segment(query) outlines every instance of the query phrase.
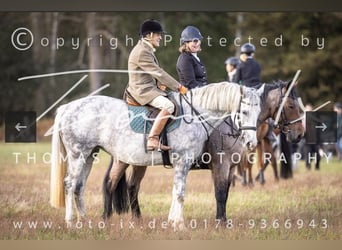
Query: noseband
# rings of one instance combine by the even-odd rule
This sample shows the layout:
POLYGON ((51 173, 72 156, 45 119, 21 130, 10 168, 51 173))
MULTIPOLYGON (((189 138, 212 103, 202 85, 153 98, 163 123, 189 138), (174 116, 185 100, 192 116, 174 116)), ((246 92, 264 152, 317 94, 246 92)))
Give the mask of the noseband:
MULTIPOLYGON (((241 104, 243 103, 250 106, 255 106, 259 104, 248 103, 245 101, 244 101, 242 97, 243 97, 243 86, 240 86, 240 94, 241 92, 240 104, 239 109, 237 113, 241 116, 241 104)), ((246 130, 251 130, 256 131, 257 129, 257 127, 255 126, 242 126, 241 121, 241 119, 239 119, 238 122, 238 129, 241 135, 241 131, 246 130)))
MULTIPOLYGON (((302 118, 301 117, 293 120, 291 121, 287 119, 286 114, 283 107, 283 109, 281 111, 281 121, 276 125, 274 127, 281 130, 284 134, 286 134, 290 132, 289 126, 296 123, 301 122, 302 118)), ((273 115, 272 116, 273 118, 278 111, 283 100, 284 96, 281 91, 282 91, 281 85, 280 87, 279 85, 279 89, 281 97, 273 115)), ((288 98, 290 98, 293 100, 297 99, 296 98, 292 96, 289 95, 288 98)))

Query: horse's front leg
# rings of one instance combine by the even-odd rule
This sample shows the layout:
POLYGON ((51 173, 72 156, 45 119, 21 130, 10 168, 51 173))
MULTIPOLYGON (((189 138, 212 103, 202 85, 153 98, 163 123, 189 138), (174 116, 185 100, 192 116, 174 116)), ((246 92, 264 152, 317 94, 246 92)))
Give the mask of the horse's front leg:
POLYGON ((211 166, 212 173, 212 177, 214 182, 215 193, 216 203, 216 219, 222 221, 222 222, 226 222, 227 218, 226 217, 226 207, 229 189, 230 184, 229 179, 229 164, 227 164, 223 165, 216 161, 216 157, 213 157, 213 163, 211 166))
POLYGON ((184 164, 174 164, 174 179, 172 195, 172 202, 168 218, 168 222, 174 227, 174 230, 183 230, 186 228, 184 222, 183 213, 183 209, 185 193, 186 180, 190 166, 190 164, 186 164, 182 163, 184 164))
POLYGON ((279 177, 277 168, 277 164, 276 159, 273 151, 272 154, 271 163, 273 168, 275 180, 278 181, 279 181, 279 177))

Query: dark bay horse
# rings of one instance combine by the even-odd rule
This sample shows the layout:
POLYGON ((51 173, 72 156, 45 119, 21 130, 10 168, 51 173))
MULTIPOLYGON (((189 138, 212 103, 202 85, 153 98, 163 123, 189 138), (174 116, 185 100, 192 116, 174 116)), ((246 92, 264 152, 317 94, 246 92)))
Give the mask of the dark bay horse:
MULTIPOLYGON (((83 195, 86 182, 91 169, 95 154, 99 149, 103 149, 115 159, 107 176, 106 188, 111 192, 116 190, 121 181, 127 167, 131 165, 144 167, 133 167, 138 171, 144 171, 147 165, 158 165, 163 163, 162 157, 159 152, 146 152, 144 146, 144 134, 135 133, 130 126, 130 113, 126 103, 122 100, 104 96, 90 96, 73 101, 58 108, 54 123, 52 139, 52 156, 50 192, 50 204, 55 207, 66 207, 65 218, 67 223, 71 224, 74 217, 74 204, 78 213, 78 219, 82 219, 86 215, 83 195)), ((234 123, 241 133, 240 138, 247 149, 251 150, 257 145, 256 132, 256 125, 258 116, 260 112, 260 98, 261 92, 251 88, 243 87, 233 83, 223 82, 209 85, 189 91, 186 96, 182 96, 178 93, 171 93, 180 106, 180 100, 190 100, 191 104, 183 104, 184 117, 190 116, 193 122, 189 123, 182 120, 178 128, 168 133, 168 143, 171 147, 170 156, 174 169, 174 181, 171 206, 168 219, 171 224, 180 229, 184 228, 183 207, 187 175, 192 163, 191 158, 197 158, 203 151, 204 145, 208 137, 226 117, 231 116, 234 123), (194 109, 198 115, 193 115, 194 109)), ((139 180, 140 174, 132 174, 131 181, 139 180)))
POLYGON ((264 172, 269 163, 271 164, 273 169, 275 179, 279 180, 276 158, 274 150, 269 139, 267 135, 271 125, 266 121, 259 126, 257 130, 257 135, 258 143, 256 149, 252 152, 245 152, 239 165, 238 170, 239 174, 243 177, 241 182, 243 186, 253 186, 252 167, 256 166, 258 173, 255 180, 260 182, 260 184, 265 184, 264 172), (249 155, 253 154, 252 157, 249 155), (249 159, 254 158, 251 160, 249 159))
MULTIPOLYGON (((276 157, 275 155, 275 151, 272 147, 270 140, 265 135, 260 141, 260 146, 258 142, 258 145, 256 149, 256 164, 258 172, 257 176, 256 176, 255 180, 260 182, 261 184, 265 184, 265 181, 264 172, 266 168, 269 164, 271 164, 273 171, 275 180, 279 180, 276 157)), ((264 127, 270 126, 269 124, 265 124, 264 127)), ((249 178, 253 178, 251 172, 249 178)))
MULTIPOLYGON (((217 209, 216 214, 216 218, 226 222, 226 205, 230 186, 233 180, 235 167, 241 162, 241 155, 245 152, 241 140, 234 135, 230 120, 226 120, 219 125, 211 134, 205 145, 204 152, 208 152, 212 159, 208 166, 211 169, 215 190, 216 205, 217 209)), ((279 128, 287 132, 287 140, 294 142, 298 142, 303 135, 303 128, 301 122, 296 122, 300 117, 299 107, 295 90, 290 88, 290 83, 280 82, 272 84, 263 84, 260 88, 263 93, 261 96, 261 112, 258 119, 258 126, 269 117, 275 118, 278 111, 281 112, 279 123, 279 128), (280 105, 289 87, 291 91, 285 102, 284 108, 280 111, 280 105)), ((144 176, 147 166, 137 166, 133 164, 131 174, 127 179, 123 175, 115 190, 109 190, 107 184, 110 179, 110 174, 112 165, 110 165, 104 180, 104 195, 105 199, 104 210, 104 217, 110 216, 113 208, 119 213, 128 212, 130 206, 133 217, 140 217, 141 213, 139 205, 138 195, 140 187, 140 183, 144 176)))

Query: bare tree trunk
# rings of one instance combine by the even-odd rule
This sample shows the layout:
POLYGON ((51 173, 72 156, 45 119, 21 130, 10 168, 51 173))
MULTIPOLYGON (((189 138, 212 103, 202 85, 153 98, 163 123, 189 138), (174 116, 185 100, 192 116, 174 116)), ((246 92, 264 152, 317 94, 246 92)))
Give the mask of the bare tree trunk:
MULTIPOLYGON (((36 43, 33 43, 32 52, 33 50, 32 56, 33 54, 33 66, 36 72, 40 71, 41 67, 40 68, 42 61, 43 57, 40 54, 40 45, 37 41, 36 43)), ((41 37, 41 34, 39 25, 39 21, 41 18, 41 13, 36 12, 32 12, 31 14, 30 12, 30 18, 32 31, 35 36, 39 38, 41 37)))
MULTIPOLYGON (((35 36, 39 39, 41 38, 41 33, 45 31, 49 32, 49 42, 48 46, 49 50, 46 54, 42 49, 41 44, 37 42, 33 44, 33 58, 34 68, 38 74, 44 73, 48 72, 51 73, 56 71, 56 62, 57 38, 59 22, 59 13, 55 12, 56 13, 44 13, 43 15, 40 13, 31 13, 30 15, 32 30, 35 36)), ((34 101, 36 109, 38 113, 43 112, 48 106, 52 104, 55 99, 55 94, 56 86, 55 77, 49 77, 46 81, 37 80, 39 86, 36 91, 35 95, 36 97, 34 101)))
MULTIPOLYGON (((86 17, 86 25, 88 37, 89 41, 88 52, 88 58, 89 68, 92 69, 100 69, 102 65, 100 45, 100 42, 97 35, 96 28, 96 13, 88 13, 86 17)), ((101 82, 102 78, 99 72, 91 72, 90 75, 90 91, 93 91, 97 89, 101 86, 101 82)))
MULTIPOLYGON (((51 44, 50 46, 49 65, 49 72, 55 72, 56 68, 55 66, 56 62, 57 39, 58 27, 59 23, 58 12, 53 12, 52 15, 51 29, 50 40, 51 44)), ((52 89, 54 89, 56 85, 55 82, 55 77, 50 77, 49 80, 49 84, 52 89)), ((49 101, 52 101, 51 95, 49 95, 49 101)))
MULTIPOLYGON (((243 19, 244 19, 243 13, 239 12, 238 14, 237 12, 236 19, 236 26, 235 37, 243 38, 242 37, 242 27, 241 27, 243 23, 243 19)), ((238 57, 239 57, 240 53, 240 48, 236 46, 235 49, 235 56, 238 57)))

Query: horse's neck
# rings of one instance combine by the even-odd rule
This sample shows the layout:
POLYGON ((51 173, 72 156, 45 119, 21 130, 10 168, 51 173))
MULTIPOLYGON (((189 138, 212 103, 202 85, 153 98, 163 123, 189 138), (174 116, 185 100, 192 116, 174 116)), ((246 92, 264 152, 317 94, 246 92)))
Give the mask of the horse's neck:
POLYGON ((199 122, 207 128, 209 133, 211 133, 213 129, 214 128, 218 127, 227 117, 228 116, 228 112, 218 111, 216 111, 205 109, 195 105, 193 105, 193 109, 187 102, 183 101, 182 102, 182 103, 184 114, 187 120, 189 120, 189 116, 193 115, 193 122, 195 122, 199 124, 199 122), (200 120, 203 119, 207 122, 202 121, 200 120))
POLYGON ((275 89, 269 89, 265 96, 267 97, 263 100, 262 99, 261 107, 262 105, 261 109, 262 111, 260 115, 260 120, 263 121, 267 119, 272 117, 272 116, 275 112, 280 102, 281 98, 281 93, 278 88, 273 88, 275 89))

